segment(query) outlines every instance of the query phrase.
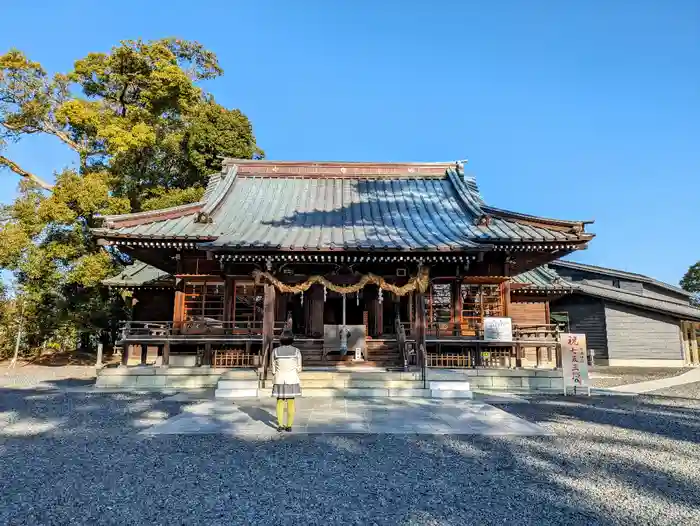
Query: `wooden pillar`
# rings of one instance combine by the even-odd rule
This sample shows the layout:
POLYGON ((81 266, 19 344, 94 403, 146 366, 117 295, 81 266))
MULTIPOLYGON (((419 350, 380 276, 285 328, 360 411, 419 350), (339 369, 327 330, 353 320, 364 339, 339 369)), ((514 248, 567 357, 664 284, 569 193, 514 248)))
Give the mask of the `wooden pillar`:
MULTIPOLYGON (((233 279, 227 276, 224 282, 224 322, 231 322, 233 318, 234 312, 233 306, 235 290, 235 283, 233 279)), ((232 329, 233 324, 227 323, 225 327, 228 329, 232 329)))
POLYGON ((140 363, 141 365, 145 365, 147 361, 147 354, 148 348, 147 344, 141 344, 141 350, 140 363))
POLYGON ((321 285, 315 284, 308 290, 309 318, 310 334, 316 336, 323 336, 324 314, 323 289, 321 285))
POLYGON ((130 344, 125 344, 122 346, 121 365, 126 366, 128 365, 128 361, 130 356, 130 354, 132 347, 130 344))
POLYGON ((173 332, 179 332, 182 327, 182 323, 185 317, 184 309, 185 301, 185 295, 183 291, 178 291, 176 290, 174 294, 174 303, 173 326, 173 332))
MULTIPOLYGON (((275 321, 287 321, 287 294, 281 293, 276 295, 275 306, 275 321)), ((298 320, 297 321, 297 325, 299 325, 298 320)))
POLYGON ((416 337, 416 344, 418 350, 422 345, 425 350, 426 346, 426 322, 425 307, 424 294, 416 290, 415 296, 416 302, 416 307, 415 311, 416 315, 415 331, 416 337))
POLYGON ((503 313, 504 317, 509 317, 511 310, 511 285, 510 281, 508 281, 503 283, 503 313))
POLYGON ((263 330, 262 339, 263 337, 263 350, 267 348, 267 346, 271 344, 274 338, 274 331, 276 296, 276 290, 274 286, 266 283, 264 286, 263 330))
POLYGON ((699 355, 697 336, 696 326, 694 322, 690 322, 690 335, 691 339, 690 343, 691 347, 691 363, 696 364, 700 363, 700 353, 699 355))
POLYGON ((462 305, 461 286, 461 278, 457 278, 452 284, 451 289, 452 313, 452 317, 453 329, 452 334, 455 336, 459 336, 461 332, 462 305))
POLYGON ((170 342, 166 341, 163 346, 162 357, 162 366, 169 366, 170 350, 170 342))
MULTIPOLYGON (((184 291, 185 283, 182 279, 176 277, 174 300, 173 319, 173 332, 179 333, 182 328, 182 324, 185 319, 185 295, 184 291)), ((176 276, 184 273, 184 263, 182 259, 182 255, 179 251, 176 255, 176 276)))
POLYGON ((205 347, 203 359, 203 365, 207 366, 211 366, 213 362, 213 359, 212 344, 208 343, 203 347, 205 347))
POLYGON ((681 321, 680 326, 681 341, 683 358, 686 363, 692 361, 691 349, 690 344, 690 337, 688 323, 689 322, 681 321))

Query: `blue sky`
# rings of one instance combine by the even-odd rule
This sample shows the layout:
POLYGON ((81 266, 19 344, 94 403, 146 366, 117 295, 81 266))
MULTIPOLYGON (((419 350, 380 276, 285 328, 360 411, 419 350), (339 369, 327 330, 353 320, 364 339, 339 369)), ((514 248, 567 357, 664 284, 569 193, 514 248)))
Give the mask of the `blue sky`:
MULTIPOLYGON (((220 103, 243 110, 252 120, 259 143, 270 159, 412 161, 441 161, 469 158, 468 171, 475 175, 487 202, 501 208, 567 219, 595 219, 592 229, 598 235, 588 250, 574 255, 575 260, 647 274, 674 284, 700 256, 694 235, 700 225, 696 203, 700 182, 700 7, 697 0, 590 0, 582 2, 500 0, 475 2, 466 1, 358 0, 352 2, 296 1, 120 2, 116 4, 66 0, 62 2, 4 3, 0 51, 17 46, 52 72, 69 70, 74 60, 92 51, 106 51, 121 39, 175 36, 199 41, 218 54, 226 75, 206 85, 220 103)), ((36 139, 10 148, 10 155, 28 169, 48 177, 53 169, 75 162, 70 152, 52 140, 36 139)), ((5 173, 0 180, 0 201, 12 200, 16 178, 5 173)))

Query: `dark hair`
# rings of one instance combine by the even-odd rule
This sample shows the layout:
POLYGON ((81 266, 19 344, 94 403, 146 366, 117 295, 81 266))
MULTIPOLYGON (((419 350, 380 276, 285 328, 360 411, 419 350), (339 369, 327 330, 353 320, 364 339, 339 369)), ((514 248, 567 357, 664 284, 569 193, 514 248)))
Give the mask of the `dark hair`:
POLYGON ((291 345, 294 341, 294 335, 292 331, 288 329, 284 329, 281 335, 280 336, 280 343, 283 345, 291 345))

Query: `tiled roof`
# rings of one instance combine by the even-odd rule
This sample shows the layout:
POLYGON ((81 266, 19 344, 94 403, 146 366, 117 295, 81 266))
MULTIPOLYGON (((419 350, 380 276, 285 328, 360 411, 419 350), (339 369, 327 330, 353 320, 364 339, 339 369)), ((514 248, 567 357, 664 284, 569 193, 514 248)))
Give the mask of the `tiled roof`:
POLYGON ((114 287, 128 288, 135 287, 160 287, 169 288, 174 286, 175 280, 173 276, 161 270, 140 261, 134 261, 132 265, 125 266, 121 273, 113 277, 103 280, 103 285, 114 287))
POLYGON ((551 265, 561 267, 584 271, 637 282, 650 284, 685 296, 691 298, 692 294, 679 287, 666 283, 644 275, 598 266, 563 260, 558 260, 550 263, 551 265))
POLYGON ((512 277, 512 282, 526 286, 519 290, 554 291, 552 290, 572 291, 572 284, 559 276, 554 270, 550 269, 547 265, 544 265, 518 275, 512 277))
POLYGON ((284 163, 231 160, 224 165, 227 172, 213 176, 201 202, 164 210, 104 218, 104 226, 94 231, 99 237, 165 240, 195 240, 208 246, 241 249, 323 250, 344 249, 431 250, 468 250, 488 243, 541 243, 584 244, 594 236, 584 233, 584 222, 552 220, 486 208, 473 178, 465 177, 453 163, 417 164, 373 163, 284 163))

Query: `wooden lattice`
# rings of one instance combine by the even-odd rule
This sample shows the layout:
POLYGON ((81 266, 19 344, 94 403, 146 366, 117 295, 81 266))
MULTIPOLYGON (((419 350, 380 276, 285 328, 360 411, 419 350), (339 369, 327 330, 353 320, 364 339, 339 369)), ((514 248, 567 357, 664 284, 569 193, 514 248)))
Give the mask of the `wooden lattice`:
POLYGON ((216 350, 214 353, 213 362, 213 366, 223 368, 248 367, 255 367, 257 355, 255 354, 250 354, 240 350, 216 350))
POLYGON ((465 354, 453 354, 442 353, 438 354, 427 354, 427 363, 428 367, 445 368, 469 368, 473 367, 473 364, 471 355, 465 354))

